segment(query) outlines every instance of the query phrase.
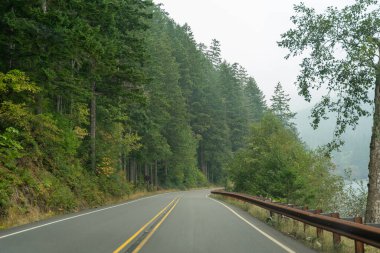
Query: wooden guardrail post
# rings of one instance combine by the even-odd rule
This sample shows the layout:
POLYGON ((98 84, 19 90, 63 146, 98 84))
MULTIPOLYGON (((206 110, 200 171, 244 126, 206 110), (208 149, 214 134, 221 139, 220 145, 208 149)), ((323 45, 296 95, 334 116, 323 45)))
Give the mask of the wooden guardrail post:
MULTIPOLYGON (((305 222, 304 224, 304 232, 305 234, 308 226, 305 222)), ((303 210, 307 211, 308 210, 308 206, 304 206, 303 209, 303 210)))
MULTIPOLYGON (((340 245, 341 241, 341 236, 339 234, 335 233, 333 233, 333 243, 334 247, 338 247, 340 245)), ((333 213, 332 212, 331 217, 339 219, 340 217, 339 213, 333 213)))
MULTIPOLYGON (((323 229, 317 227, 316 232, 317 230, 317 238, 321 238, 323 235, 323 229)), ((315 214, 316 213, 317 214, 321 214, 322 212, 322 210, 316 210, 315 214)))
MULTIPOLYGON (((355 253, 364 253, 365 249, 364 248, 364 243, 359 241, 355 240, 355 253)), ((355 217, 354 220, 355 223, 358 223, 363 224, 363 220, 362 217, 355 217)))

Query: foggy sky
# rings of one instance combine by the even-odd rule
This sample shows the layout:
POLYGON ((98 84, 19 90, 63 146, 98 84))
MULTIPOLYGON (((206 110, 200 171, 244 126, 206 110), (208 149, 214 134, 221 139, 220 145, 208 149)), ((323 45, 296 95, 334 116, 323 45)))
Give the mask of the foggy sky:
MULTIPOLYGON (((289 18, 294 14, 293 5, 298 4, 300 0, 269 0, 263 1, 249 0, 155 0, 156 3, 163 3, 163 7, 176 22, 182 25, 187 22, 192 29, 195 39, 207 45, 215 38, 221 42, 222 57, 231 63, 237 62, 247 69, 248 73, 255 78, 259 86, 264 93, 268 102, 278 81, 281 82, 286 92, 290 94, 292 99, 291 104, 292 110, 298 111, 311 106, 304 99, 297 94, 297 89, 294 84, 299 70, 300 59, 284 60, 287 50, 278 47, 276 41, 280 41, 280 34, 286 32, 292 25, 289 18)), ((328 6, 335 6, 342 7, 353 2, 353 0, 304 0, 305 5, 315 7, 318 11, 322 11, 328 6)))

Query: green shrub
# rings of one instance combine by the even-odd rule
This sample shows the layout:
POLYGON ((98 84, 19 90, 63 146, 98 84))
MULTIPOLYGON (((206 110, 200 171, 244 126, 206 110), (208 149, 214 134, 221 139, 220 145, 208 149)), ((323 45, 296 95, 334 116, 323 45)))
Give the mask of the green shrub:
POLYGON ((6 128, 4 133, 0 134, 0 162, 5 166, 10 167, 14 167, 15 165, 15 160, 22 157, 22 152, 23 148, 20 143, 20 142, 16 140, 19 135, 19 131, 12 127, 8 127, 10 128, 6 128))
POLYGON ((117 174, 112 174, 114 175, 108 176, 110 177, 102 175, 98 177, 98 183, 100 187, 100 188, 105 194, 110 195, 114 197, 120 197, 124 195, 130 194, 131 190, 129 185, 117 174))
POLYGON ((75 209, 77 207, 76 196, 71 192, 69 188, 61 183, 57 180, 54 180, 53 187, 49 189, 50 191, 49 196, 47 200, 47 207, 53 210, 63 211, 63 210, 67 211, 75 209))
POLYGON ((0 167, 0 218, 1 216, 5 216, 7 215, 7 211, 11 204, 10 199, 11 196, 13 191, 12 183, 14 180, 12 174, 10 174, 8 170, 4 168, 0 167))

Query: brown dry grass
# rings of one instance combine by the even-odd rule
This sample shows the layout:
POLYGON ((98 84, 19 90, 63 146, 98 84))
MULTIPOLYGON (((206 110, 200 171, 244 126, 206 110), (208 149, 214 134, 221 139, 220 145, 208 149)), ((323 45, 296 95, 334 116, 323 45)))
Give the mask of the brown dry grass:
MULTIPOLYGON (((42 220, 67 213, 63 211, 59 212, 48 211, 48 212, 40 210, 38 207, 30 207, 26 210, 23 210, 17 207, 13 207, 8 210, 8 215, 6 219, 0 219, 0 230, 22 225, 42 220)), ((133 200, 144 197, 175 191, 176 190, 161 190, 152 192, 145 191, 141 191, 128 195, 126 195, 120 198, 111 198, 107 199, 104 206, 112 205, 121 203, 133 200)), ((82 211, 91 207, 87 206, 84 206, 74 211, 77 212, 82 211)))

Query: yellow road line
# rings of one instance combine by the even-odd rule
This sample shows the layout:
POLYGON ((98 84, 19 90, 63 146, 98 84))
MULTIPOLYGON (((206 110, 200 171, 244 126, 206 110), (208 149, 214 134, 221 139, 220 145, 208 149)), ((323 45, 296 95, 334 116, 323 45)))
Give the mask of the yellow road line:
POLYGON ((114 253, 118 253, 124 248, 133 240, 151 223, 165 211, 174 201, 179 199, 180 198, 176 197, 156 215, 150 220, 142 227, 133 235, 128 239, 120 246, 114 251, 112 252, 114 253))
POLYGON ((134 250, 132 253, 138 253, 147 242, 150 238, 160 226, 172 211, 178 203, 180 199, 177 199, 176 203, 171 207, 171 208, 165 215, 161 220, 148 234, 134 250))

